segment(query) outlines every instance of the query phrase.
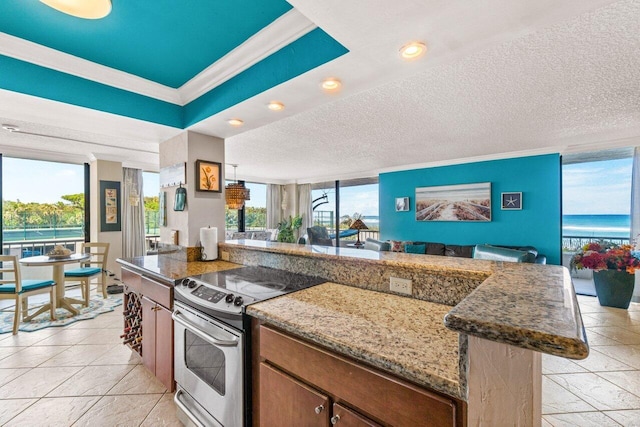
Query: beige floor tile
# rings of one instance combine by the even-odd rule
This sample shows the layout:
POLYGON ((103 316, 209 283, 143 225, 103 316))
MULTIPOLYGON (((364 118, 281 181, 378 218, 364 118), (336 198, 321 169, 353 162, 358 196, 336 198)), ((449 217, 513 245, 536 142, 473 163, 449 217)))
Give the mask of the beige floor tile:
POLYGON ((173 393, 166 393, 155 406, 141 425, 141 427, 182 427, 183 424, 179 421, 176 415, 176 407, 173 400, 173 393))
POLYGON ((597 333, 590 329, 591 328, 586 328, 588 344, 590 346, 615 345, 620 345, 619 342, 605 336, 597 333))
POLYGON ((576 361, 576 364, 590 371, 595 372, 618 371, 627 371, 635 369, 616 359, 599 352, 596 348, 590 350, 589 356, 585 359, 576 361))
POLYGON ((559 385, 547 377, 543 375, 542 384, 542 414, 548 414, 572 412, 597 411, 596 409, 575 395, 559 385))
MULTIPOLYGON (((634 370, 636 371, 610 372, 598 372, 597 374, 602 377, 624 389, 640 397, 640 370, 634 370)), ((636 408, 640 410, 640 407, 636 408)))
POLYGON ((31 405, 37 401, 37 399, 11 399, 9 400, 4 400, 0 401, 0 425, 3 425, 26 409, 31 405))
POLYGON ((103 329, 107 328, 114 329, 123 329, 123 319, 122 314, 105 313, 98 316, 96 318, 79 321, 69 325, 64 329, 103 329))
POLYGON ((0 386, 5 384, 9 382, 23 374, 29 371, 29 368, 18 368, 14 369, 0 369, 0 386))
POLYGON ((6 384, 0 387, 0 399, 17 398, 27 398, 42 397, 46 395, 80 370, 82 368, 74 367, 52 367, 48 368, 35 368, 6 384))
POLYGON ((608 416, 616 421, 622 425, 626 427, 640 427, 640 410, 629 410, 627 411, 609 411, 603 412, 608 416))
POLYGON ((35 367, 64 351, 70 348, 69 346, 32 346, 3 359, 0 363, 0 367, 5 368, 24 368, 35 367))
POLYGON ((150 394, 148 395, 106 396, 102 397, 91 409, 74 424, 74 427, 108 427, 117 426, 128 427, 139 426, 151 411, 162 396, 162 394, 150 394))
POLYGON ((547 421, 546 420, 544 416, 541 421, 541 427, 552 427, 554 426, 547 421))
POLYGON ((640 345, 631 346, 631 345, 619 345, 615 346, 606 346, 598 347, 597 350, 602 353, 607 355, 635 368, 636 369, 640 369, 640 345))
POLYGON ((103 345, 75 345, 53 357, 40 365, 41 367, 56 366, 85 366, 102 356, 114 347, 113 343, 103 345))
POLYGON ((132 365, 140 364, 142 361, 141 357, 135 352, 125 345, 120 344, 113 347, 102 356, 89 364, 92 365, 104 365, 127 364, 134 364, 132 365))
POLYGON ((20 331, 17 335, 5 334, 9 336, 4 339, 0 340, 0 347, 17 346, 22 346, 24 347, 33 345, 41 341, 62 331, 62 328, 57 328, 51 327, 32 332, 24 332, 20 331))
POLYGON ((574 361, 561 357, 554 356, 546 354, 542 354, 542 370, 543 374, 551 374, 570 373, 587 372, 587 370, 579 365, 574 361))
POLYGON ((545 420, 555 427, 602 427, 619 426, 621 425, 601 412, 585 412, 581 413, 571 413, 563 414, 545 415, 545 420))
POLYGON ((589 328, 593 331, 599 334, 604 335, 621 343, 621 344, 636 345, 640 344, 640 335, 629 331, 623 328, 615 326, 609 326, 605 327, 597 327, 589 328))
POLYGON ((87 344, 122 344, 122 338, 120 336, 122 327, 119 329, 92 329, 93 333, 79 343, 80 345, 87 344))
POLYGON ((636 396, 604 379, 593 373, 579 373, 575 374, 566 374, 550 375, 549 378, 599 410, 640 409, 640 397, 636 396))
POLYGON ((64 382, 59 386, 46 395, 47 397, 68 396, 75 396, 104 395, 133 369, 134 365, 107 365, 105 366, 87 366, 64 382))
POLYGON ((1 360, 15 353, 24 349, 24 347, 0 347, 0 367, 2 363, 1 360))
POLYGON ((138 394, 152 394, 163 393, 167 390, 162 383, 147 369, 143 365, 138 365, 132 370, 117 384, 106 394, 111 395, 138 394))
POLYGON ((78 344, 92 334, 93 330, 89 329, 62 329, 59 333, 38 342, 38 346, 49 346, 72 345, 78 344))
POLYGON ((74 397, 52 398, 44 398, 39 400, 33 405, 6 424, 7 427, 13 427, 22 426, 26 427, 41 426, 70 426, 93 406, 101 397, 93 396, 95 397, 74 397), (42 417, 46 414, 46 418, 42 417))

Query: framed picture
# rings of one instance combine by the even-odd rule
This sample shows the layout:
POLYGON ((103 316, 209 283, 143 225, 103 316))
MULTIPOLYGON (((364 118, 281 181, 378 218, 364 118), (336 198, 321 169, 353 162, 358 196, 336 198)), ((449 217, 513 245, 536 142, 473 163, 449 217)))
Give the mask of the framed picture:
POLYGON ((401 197, 395 199, 395 210, 398 212, 405 211, 409 211, 410 208, 409 203, 409 197, 401 197))
POLYGON ((100 188, 100 218, 101 232, 117 231, 121 231, 121 183, 116 181, 101 181, 99 186, 100 188))
POLYGON ((481 183, 427 187, 416 187, 416 221, 457 221, 486 222, 491 221, 491 182, 481 183))
POLYGON ((201 160, 196 160, 196 191, 215 192, 222 192, 221 175, 221 163, 201 160))
POLYGON ((501 206, 502 210, 522 210, 522 192, 506 192, 501 194, 501 206))

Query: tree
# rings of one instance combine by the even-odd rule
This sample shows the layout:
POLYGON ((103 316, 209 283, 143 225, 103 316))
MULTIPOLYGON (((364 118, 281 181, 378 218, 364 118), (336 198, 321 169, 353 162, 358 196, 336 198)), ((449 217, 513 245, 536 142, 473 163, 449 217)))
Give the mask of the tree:
POLYGON ((85 203, 84 194, 82 193, 77 193, 79 194, 63 195, 61 197, 62 199, 71 203, 71 206, 76 208, 83 209, 84 209, 85 203))

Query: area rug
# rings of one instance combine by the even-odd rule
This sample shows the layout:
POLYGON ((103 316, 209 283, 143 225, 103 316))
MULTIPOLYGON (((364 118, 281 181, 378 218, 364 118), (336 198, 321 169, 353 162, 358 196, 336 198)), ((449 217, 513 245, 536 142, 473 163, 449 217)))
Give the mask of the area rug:
MULTIPOLYGON (((114 308, 122 304, 122 296, 117 297, 111 296, 104 300, 101 296, 93 296, 89 302, 89 306, 81 309, 79 315, 74 316, 69 311, 60 308, 56 309, 56 321, 51 321, 48 311, 37 316, 29 322, 20 322, 19 331, 30 332, 49 327, 59 327, 68 325, 75 322, 94 318, 101 314, 113 311, 114 308)), ((9 310, 0 312, 0 334, 5 333, 11 333, 13 329, 13 322, 14 312, 9 310)), ((42 305, 29 305, 30 310, 42 305)))

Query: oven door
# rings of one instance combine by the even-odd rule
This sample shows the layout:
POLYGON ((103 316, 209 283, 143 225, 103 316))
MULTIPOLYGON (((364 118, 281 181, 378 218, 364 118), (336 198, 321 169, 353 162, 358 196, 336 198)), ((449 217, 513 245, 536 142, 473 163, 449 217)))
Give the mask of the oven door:
MULTIPOLYGON (((243 423, 243 370, 244 336, 242 332, 198 312, 175 301, 173 314, 175 337, 175 379, 180 388, 185 392, 224 427, 241 427, 243 423)), ((198 419, 199 408, 189 409, 189 398, 179 402, 182 410, 191 413, 190 418, 198 419)), ((201 420, 202 424, 207 425, 206 420, 201 420)))

